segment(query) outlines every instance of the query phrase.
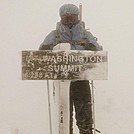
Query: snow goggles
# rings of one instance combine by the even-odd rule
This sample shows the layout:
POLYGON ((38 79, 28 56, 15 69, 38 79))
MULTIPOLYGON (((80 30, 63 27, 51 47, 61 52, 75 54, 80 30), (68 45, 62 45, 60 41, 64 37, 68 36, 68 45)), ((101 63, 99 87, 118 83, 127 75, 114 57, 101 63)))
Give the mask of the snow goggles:
POLYGON ((74 25, 78 23, 78 15, 63 15, 61 18, 61 23, 65 24, 66 25, 74 25))

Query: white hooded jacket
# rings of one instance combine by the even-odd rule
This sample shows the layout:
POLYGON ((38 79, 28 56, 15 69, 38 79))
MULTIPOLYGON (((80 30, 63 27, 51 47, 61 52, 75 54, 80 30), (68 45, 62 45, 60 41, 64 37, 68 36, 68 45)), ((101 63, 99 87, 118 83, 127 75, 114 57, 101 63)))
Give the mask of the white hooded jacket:
POLYGON ((102 48, 97 42, 95 38, 89 31, 85 30, 85 26, 84 22, 80 22, 72 27, 71 30, 67 25, 63 25, 61 22, 58 22, 57 25, 56 30, 54 30, 47 35, 45 39, 41 45, 39 49, 42 50, 46 48, 47 45, 47 48, 52 49, 53 49, 54 46, 59 43, 64 43, 69 42, 71 45, 71 49, 74 50, 92 50, 92 48, 95 48, 96 51, 102 50, 102 48))

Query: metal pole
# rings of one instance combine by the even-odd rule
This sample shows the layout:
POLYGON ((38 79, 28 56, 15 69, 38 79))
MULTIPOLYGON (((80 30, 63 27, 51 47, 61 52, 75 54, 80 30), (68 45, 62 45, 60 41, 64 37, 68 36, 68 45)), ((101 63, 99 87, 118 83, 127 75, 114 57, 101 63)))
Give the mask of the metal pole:
POLYGON ((47 80, 47 85, 48 97, 48 103, 49 113, 49 117, 50 129, 50 134, 52 134, 52 124, 51 113, 51 109, 50 96, 50 91, 49 84, 49 80, 47 80))
POLYGON ((93 80, 91 80, 91 84, 92 94, 92 99, 93 111, 93 126, 94 134, 96 134, 96 130, 95 119, 95 107, 94 94, 94 89, 93 80))

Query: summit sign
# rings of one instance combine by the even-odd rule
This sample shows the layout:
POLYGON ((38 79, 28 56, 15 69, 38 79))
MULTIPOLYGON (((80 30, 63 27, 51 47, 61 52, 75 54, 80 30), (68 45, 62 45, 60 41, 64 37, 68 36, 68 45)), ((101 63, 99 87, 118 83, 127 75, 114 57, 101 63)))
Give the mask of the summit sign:
POLYGON ((71 50, 67 51, 55 50, 46 50, 44 51, 22 51, 22 79, 25 80, 50 80, 48 79, 55 80, 91 80, 107 79, 107 52, 105 51, 85 51, 71 50))

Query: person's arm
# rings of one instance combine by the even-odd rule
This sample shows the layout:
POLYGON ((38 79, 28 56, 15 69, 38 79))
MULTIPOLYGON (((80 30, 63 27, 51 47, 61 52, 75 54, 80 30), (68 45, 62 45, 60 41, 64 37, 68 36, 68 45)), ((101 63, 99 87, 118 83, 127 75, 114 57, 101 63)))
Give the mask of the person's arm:
POLYGON ((51 32, 47 35, 45 39, 42 43, 39 48, 39 50, 52 50, 54 46, 55 40, 55 35, 53 30, 52 32, 51 32))
POLYGON ((102 51, 103 49, 103 47, 98 44, 96 38, 88 31, 86 31, 86 35, 88 40, 87 48, 88 50, 97 51, 102 51))

